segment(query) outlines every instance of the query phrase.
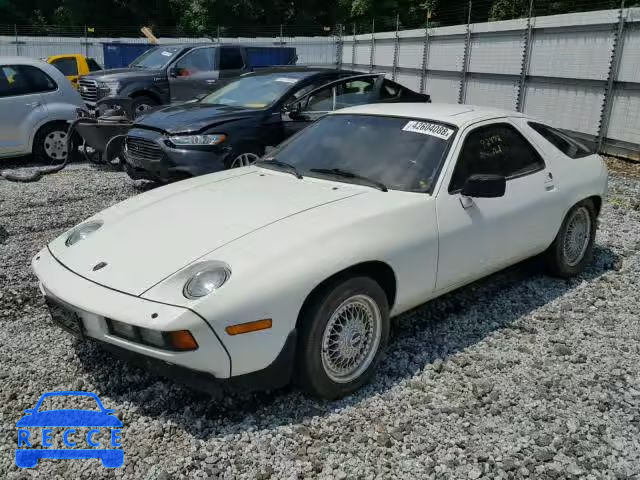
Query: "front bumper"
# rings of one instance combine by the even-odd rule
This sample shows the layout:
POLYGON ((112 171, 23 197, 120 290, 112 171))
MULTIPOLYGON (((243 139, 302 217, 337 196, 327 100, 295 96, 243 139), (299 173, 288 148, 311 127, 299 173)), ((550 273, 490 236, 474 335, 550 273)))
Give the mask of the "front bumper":
POLYGON ((40 288, 45 296, 75 312, 81 318, 83 332, 86 337, 165 363, 182 367, 222 379, 231 377, 231 358, 213 328, 201 317, 187 308, 164 304, 127 294, 101 286, 82 277, 67 269, 45 248, 33 259, 32 266, 40 282, 40 288), (106 323, 107 318, 142 327, 165 331, 186 329, 190 331, 198 343, 198 349, 191 351, 177 352, 152 347, 127 340, 111 334, 106 323))
POLYGON ((229 153, 227 148, 215 146, 207 149, 183 149, 171 148, 163 142, 164 136, 159 132, 143 129, 133 129, 128 132, 128 137, 152 146, 153 150, 139 151, 129 148, 125 151, 125 160, 129 167, 128 172, 133 179, 146 179, 167 182, 179 179, 213 173, 226 169, 226 163, 229 153))

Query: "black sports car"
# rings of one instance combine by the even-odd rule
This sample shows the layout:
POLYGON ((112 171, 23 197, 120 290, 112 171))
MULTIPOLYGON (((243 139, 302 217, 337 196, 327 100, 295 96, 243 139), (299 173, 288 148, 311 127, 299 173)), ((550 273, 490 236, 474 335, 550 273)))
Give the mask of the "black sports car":
POLYGON ((276 145, 329 111, 360 104, 390 102, 430 102, 429 95, 417 93, 386 78, 380 74, 364 74, 346 70, 298 67, 284 68, 280 67, 246 74, 199 100, 162 108, 139 118, 128 133, 124 146, 125 168, 131 178, 166 182, 214 172, 224 169, 248 165, 263 155, 267 147, 276 145))

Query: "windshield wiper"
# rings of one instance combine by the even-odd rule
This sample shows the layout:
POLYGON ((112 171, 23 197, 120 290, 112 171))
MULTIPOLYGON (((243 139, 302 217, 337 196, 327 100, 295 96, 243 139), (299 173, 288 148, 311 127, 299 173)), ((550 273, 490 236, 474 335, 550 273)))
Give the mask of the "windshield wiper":
POLYGON ((366 182, 384 192, 389 191, 386 185, 380 182, 365 176, 359 175, 353 172, 347 170, 343 170, 338 168, 327 169, 319 168, 309 170, 312 172, 324 174, 337 176, 345 178, 357 179, 366 182))
POLYGON ((256 162, 258 164, 263 164, 272 165, 284 168, 287 171, 299 179, 302 179, 303 177, 294 165, 284 162, 278 160, 274 158, 267 158, 267 159, 256 162))

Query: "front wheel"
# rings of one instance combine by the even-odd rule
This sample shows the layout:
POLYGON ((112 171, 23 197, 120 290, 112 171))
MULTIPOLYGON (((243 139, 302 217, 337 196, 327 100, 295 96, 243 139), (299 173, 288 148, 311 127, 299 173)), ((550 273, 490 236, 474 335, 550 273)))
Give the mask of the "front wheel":
POLYGON ((53 165, 61 163, 65 161, 69 153, 67 147, 67 141, 68 125, 63 122, 55 122, 43 126, 37 133, 34 139, 33 149, 33 153, 36 159, 47 163, 53 165))
POLYGON ((149 110, 158 106, 158 102, 151 98, 147 96, 138 96, 140 97, 135 97, 131 105, 133 115, 134 119, 141 115, 145 114, 149 110))
POLYGON ((350 394, 369 381, 373 374, 388 341, 389 331, 389 309, 386 295, 377 282, 367 277, 357 277, 334 283, 327 287, 303 313, 301 320, 298 369, 296 373, 296 378, 301 387, 310 394, 328 399, 336 399, 350 394))
POLYGON ((582 272, 591 260, 595 238, 597 217, 594 205, 591 200, 585 200, 573 206, 568 212, 554 241, 545 254, 546 265, 549 272, 553 275, 565 278, 574 276, 582 272))

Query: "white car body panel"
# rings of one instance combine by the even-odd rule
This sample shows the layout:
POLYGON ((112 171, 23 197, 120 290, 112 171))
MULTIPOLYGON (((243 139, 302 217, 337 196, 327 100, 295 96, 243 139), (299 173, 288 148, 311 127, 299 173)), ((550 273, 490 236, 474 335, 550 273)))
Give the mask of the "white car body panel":
POLYGON ((34 139, 38 129, 48 123, 56 121, 72 121, 77 117, 76 109, 85 107, 81 97, 66 77, 57 69, 48 63, 38 60, 25 57, 0 57, 0 66, 7 65, 30 65, 38 68, 52 78, 57 85, 57 89, 53 91, 4 97, 0 97, 0 158, 28 154, 32 152, 34 139))
MULTIPOLYGON (((254 166, 207 175, 147 192, 97 214, 94 218, 104 221, 103 227, 72 247, 65 247, 66 233, 54 241, 33 266, 43 286, 58 299, 91 313, 157 329, 194 328, 212 350, 209 372, 222 378, 263 370, 276 359, 288 335, 294 330, 301 308, 312 290, 334 274, 370 261, 389 266, 396 281, 396 293, 391 312, 395 316, 439 295, 545 250, 552 242, 569 208, 582 199, 606 195, 607 170, 597 154, 573 160, 563 155, 526 124, 526 118, 518 114, 454 105, 391 104, 356 107, 333 113, 402 116, 442 121, 457 126, 459 130, 448 152, 432 194, 379 190, 366 186, 309 177, 300 180, 288 173, 254 166), (448 186, 465 134, 480 125, 507 121, 516 126, 544 158, 546 168, 536 173, 508 180, 504 198, 473 199, 464 209, 460 193, 448 193, 448 186), (217 260, 230 265, 232 276, 219 290, 195 302, 183 296, 183 288, 198 261, 217 260), (226 335, 225 327, 266 318, 274 319, 272 329, 235 336, 226 335), (150 319, 148 309, 157 305, 171 306, 162 322, 150 319), (220 358, 221 350, 214 340, 217 335, 230 358, 227 366, 220 358), (91 267, 102 260, 110 265, 94 273, 91 267)), ((102 341, 132 343, 107 335, 97 327, 94 331, 102 341)), ((168 362, 184 362, 183 354, 165 353, 168 362)), ((199 358, 194 369, 203 366, 199 358)), ((133 350, 147 347, 128 346, 133 350)))

